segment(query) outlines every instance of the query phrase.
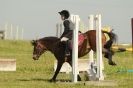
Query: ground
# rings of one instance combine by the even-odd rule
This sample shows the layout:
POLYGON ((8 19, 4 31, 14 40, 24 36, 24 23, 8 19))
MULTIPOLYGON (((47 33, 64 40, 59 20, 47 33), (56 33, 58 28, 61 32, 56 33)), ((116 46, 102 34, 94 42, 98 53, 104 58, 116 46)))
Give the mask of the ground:
MULTIPOLYGON (((76 84, 65 82, 71 80, 71 75, 69 74, 60 73, 57 78, 57 80, 63 80, 62 82, 52 83, 51 84, 48 80, 53 76, 54 64, 55 57, 49 52, 47 52, 43 55, 41 57, 38 61, 34 61, 32 58, 32 52, 33 48, 29 41, 18 41, 0 40, 0 58, 7 59, 7 58, 16 59, 17 66, 17 70, 14 72, 0 72, 0 88, 71 88, 89 88, 87 87, 94 88, 107 88, 107 86, 99 86, 89 85, 85 84, 85 80, 86 78, 83 73, 80 74, 82 78, 83 81, 76 84)), ((105 58, 104 61, 105 68, 104 72, 106 75, 105 80, 110 80, 117 83, 117 86, 114 86, 114 88, 132 88, 133 86, 132 81, 133 83, 133 72, 124 72, 129 69, 133 69, 133 63, 132 65, 133 59, 132 54, 133 53, 125 51, 127 52, 116 52, 113 58, 113 59, 117 64, 117 66, 111 66, 107 64, 107 60, 105 58)), ((112 86, 108 87, 111 88, 112 88, 112 86)))

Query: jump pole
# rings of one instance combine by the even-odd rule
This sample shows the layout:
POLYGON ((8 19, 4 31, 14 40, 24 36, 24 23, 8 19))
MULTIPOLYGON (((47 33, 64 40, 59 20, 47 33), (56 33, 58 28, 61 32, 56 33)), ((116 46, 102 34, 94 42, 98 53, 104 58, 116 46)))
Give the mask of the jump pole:
POLYGON ((131 28, 132 34, 132 54, 133 52, 133 19, 132 17, 131 22, 132 30, 131 28))
POLYGON ((5 29, 4 27, 5 31, 5 39, 7 39, 7 34, 8 28, 8 24, 5 24, 5 29))
MULTIPOLYGON (((94 17, 95 16, 91 15, 89 17, 89 30, 94 30, 94 17)), ((89 63, 92 63, 90 64, 94 63, 93 51, 91 50, 89 53, 89 59, 90 59, 89 63)))
POLYGON ((21 33, 22 31, 21 36, 21 40, 25 39, 24 38, 24 29, 22 27, 21 33))
POLYGON ((75 27, 75 29, 73 31, 73 43, 72 56, 72 81, 75 83, 77 83, 78 67, 78 34, 79 26, 79 22, 80 20, 78 15, 71 15, 71 19, 73 23, 74 21, 75 27))
POLYGON ((0 71, 16 71, 16 59, 4 59, 6 58, 2 59, 0 57, 0 71))
POLYGON ((16 29, 16 40, 18 40, 18 38, 19 26, 17 26, 16 29))
POLYGON ((102 54, 102 44, 101 31, 101 14, 97 15, 96 16, 96 20, 95 18, 96 22, 96 39, 97 53, 97 72, 96 76, 98 79, 99 80, 104 80, 103 71, 102 73, 103 67, 102 54))
POLYGON ((60 38, 59 37, 59 24, 57 22, 56 27, 56 37, 60 38))
POLYGON ((63 25, 61 23, 59 24, 60 28, 59 36, 61 37, 62 33, 62 29, 63 31, 62 27, 63 25))
POLYGON ((10 28, 11 26, 10 31, 10 39, 13 39, 13 25, 11 23, 10 28))
POLYGON ((57 23, 56 26, 56 37, 59 37, 57 38, 61 37, 62 33, 62 23, 57 23))
MULTIPOLYGON (((94 66, 95 63, 94 58, 94 52, 91 50, 89 53, 89 63, 88 76, 90 81, 95 80, 96 80, 96 71, 93 69, 95 69, 94 66)), ((89 21, 89 29, 87 30, 94 30, 94 15, 89 15, 88 19, 89 21)))

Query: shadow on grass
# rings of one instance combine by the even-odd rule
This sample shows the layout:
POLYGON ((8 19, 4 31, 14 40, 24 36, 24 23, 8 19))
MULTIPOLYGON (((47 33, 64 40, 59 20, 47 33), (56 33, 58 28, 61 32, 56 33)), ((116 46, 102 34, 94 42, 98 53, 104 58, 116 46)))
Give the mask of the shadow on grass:
POLYGON ((49 79, 44 79, 38 78, 35 78, 31 79, 16 79, 19 81, 42 81, 49 82, 49 79))
MULTIPOLYGON (((42 81, 51 83, 50 80, 51 79, 46 79, 38 78, 35 78, 31 79, 17 79, 17 81, 26 81, 24 82, 29 81, 42 81)), ((71 82, 71 80, 67 79, 57 79, 56 82, 71 82)))

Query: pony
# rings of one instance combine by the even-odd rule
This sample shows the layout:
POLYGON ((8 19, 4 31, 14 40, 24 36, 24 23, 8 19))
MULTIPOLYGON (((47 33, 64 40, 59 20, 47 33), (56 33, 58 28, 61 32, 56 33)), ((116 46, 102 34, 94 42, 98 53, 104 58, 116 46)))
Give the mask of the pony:
MULTIPOLYGON (((65 45, 66 43, 60 41, 60 38, 55 37, 51 37, 52 36, 48 37, 45 37, 40 39, 34 40, 31 41, 32 44, 34 48, 33 51, 33 58, 34 60, 38 60, 41 55, 47 51, 49 51, 54 54, 54 55, 57 60, 57 68, 52 78, 51 80, 50 78, 50 82, 55 82, 56 80, 56 78, 64 62, 68 62, 70 65, 71 67, 72 65, 72 50, 70 47, 70 56, 65 56, 65 45)), ((104 55, 104 57, 108 59, 108 63, 109 65, 113 65, 113 66, 117 64, 113 61, 112 62, 113 51, 111 49, 112 44, 117 40, 117 38, 116 34, 111 31, 111 32, 102 31, 102 52, 104 55), (106 37, 105 36, 106 33, 109 37, 109 39, 108 41, 106 37)), ((92 50, 95 52, 96 52, 96 30, 90 30, 84 33, 81 34, 85 37, 84 38, 83 43, 79 46, 78 53, 78 57, 81 57, 87 54, 92 50)), ((81 81, 81 79, 79 75, 78 76, 78 81, 81 81)))

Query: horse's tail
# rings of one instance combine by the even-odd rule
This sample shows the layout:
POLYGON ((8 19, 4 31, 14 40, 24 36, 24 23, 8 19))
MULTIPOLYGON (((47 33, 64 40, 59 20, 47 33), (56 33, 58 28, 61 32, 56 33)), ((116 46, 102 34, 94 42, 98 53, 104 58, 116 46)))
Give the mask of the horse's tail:
POLYGON ((118 39, 116 34, 111 31, 112 32, 103 31, 102 32, 107 34, 109 37, 109 39, 104 46, 104 48, 109 49, 111 48, 112 44, 117 42, 117 38, 118 39))

